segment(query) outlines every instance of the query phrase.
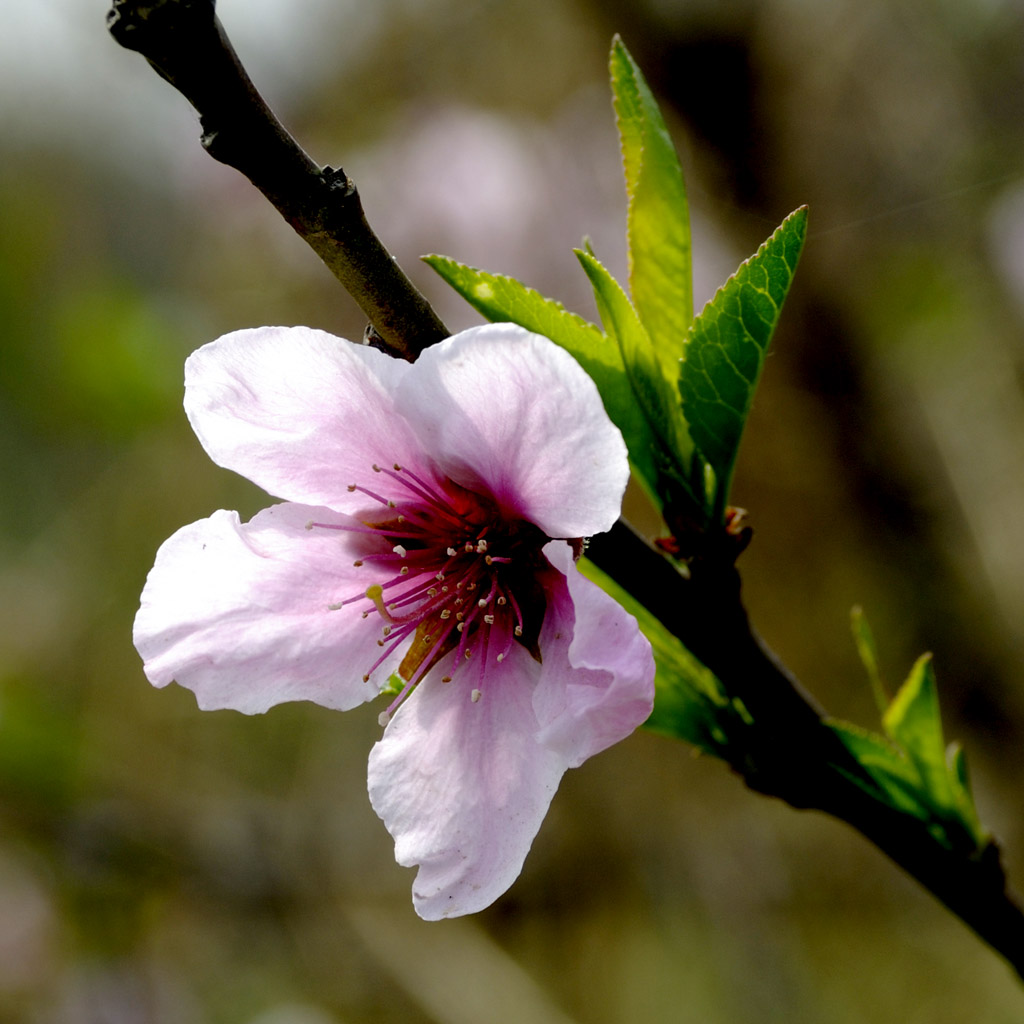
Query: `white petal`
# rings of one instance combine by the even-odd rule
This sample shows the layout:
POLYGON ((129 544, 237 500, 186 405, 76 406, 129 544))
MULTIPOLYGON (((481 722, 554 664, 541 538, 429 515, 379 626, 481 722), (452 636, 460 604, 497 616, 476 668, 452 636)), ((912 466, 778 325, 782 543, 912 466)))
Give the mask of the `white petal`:
POLYGON ((366 505, 366 498, 347 492, 348 485, 373 479, 372 464, 421 464, 420 445, 395 407, 394 396, 398 383, 412 367, 369 347, 355 345, 324 332, 302 327, 267 327, 230 333, 196 351, 187 359, 185 408, 191 424, 208 454, 217 464, 236 471, 279 498, 351 512, 366 505))
POLYGON ((540 724, 539 743, 560 751, 572 768, 629 735, 648 718, 653 707, 655 665, 650 644, 640 631, 636 619, 594 583, 579 573, 567 544, 555 541, 545 546, 544 554, 560 572, 562 587, 548 586, 548 609, 539 641, 546 665, 552 668, 545 675, 545 684, 535 690, 534 706, 540 724))
POLYGON ((430 921, 475 912, 489 905, 515 881, 566 767, 563 757, 536 744, 537 724, 529 697, 539 668, 524 649, 518 648, 486 678, 478 702, 471 699, 477 673, 469 665, 449 683, 442 683, 435 670, 400 708, 371 752, 369 764, 370 801, 395 839, 396 861, 405 866, 420 866, 412 891, 417 914, 430 921))
POLYGON ((552 537, 586 536, 609 529, 618 516, 628 474, 626 450, 620 433, 607 417, 594 383, 570 355, 547 339, 511 324, 492 324, 467 330, 427 349, 399 383, 399 406, 442 471, 470 489, 483 485, 512 513, 531 521, 552 537))
POLYGON ((375 642, 380 635, 373 618, 362 619, 358 606, 332 611, 329 606, 363 590, 368 582, 356 569, 343 532, 305 527, 309 521, 330 522, 341 519, 327 509, 285 504, 264 510, 245 525, 234 512, 222 511, 181 529, 161 546, 145 587, 134 627, 134 642, 144 660, 147 677, 158 687, 174 680, 195 692, 201 709, 230 708, 255 714, 283 701, 310 700, 330 708, 348 709, 375 697, 388 674, 384 665, 368 684, 361 677, 381 653, 375 642))
POLYGON ((371 753, 369 771, 370 800, 395 840, 398 863, 420 867, 412 891, 418 914, 429 920, 475 912, 489 905, 515 881, 564 772, 628 735, 648 717, 652 708, 654 665, 650 647, 631 616, 576 571, 568 544, 553 541, 544 550, 554 566, 541 573, 549 603, 539 641, 543 658, 541 665, 516 644, 504 662, 490 666, 481 683, 473 661, 461 666, 450 683, 439 682, 440 665, 400 709, 371 753), (480 701, 472 701, 472 690, 480 685, 480 701))

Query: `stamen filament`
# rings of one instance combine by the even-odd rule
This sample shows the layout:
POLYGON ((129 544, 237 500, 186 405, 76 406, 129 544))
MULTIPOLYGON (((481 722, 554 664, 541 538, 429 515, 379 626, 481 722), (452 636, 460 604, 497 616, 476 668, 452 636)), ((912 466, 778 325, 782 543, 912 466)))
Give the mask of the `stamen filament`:
POLYGON ((409 490, 422 498, 439 510, 450 516, 460 519, 458 513, 447 500, 413 472, 404 467, 400 467, 396 464, 395 471, 389 470, 383 471, 401 483, 409 490), (415 481, 415 485, 408 480, 415 481))
POLYGON ((383 505, 392 508, 396 507, 394 502, 381 496, 362 485, 354 485, 354 490, 364 494, 383 505))
POLYGON ((523 632, 523 618, 521 610, 511 590, 507 590, 505 594, 512 606, 516 621, 516 624, 513 631, 516 637, 522 636, 523 632))
POLYGON ((404 658, 397 672, 410 674, 380 719, 385 724, 442 656, 453 660, 442 681, 450 681, 467 660, 479 661, 479 670, 471 675, 470 700, 480 701, 489 669, 505 660, 524 630, 524 612, 509 588, 514 582, 504 567, 524 557, 540 535, 498 518, 495 503, 483 495, 475 504, 471 493, 435 479, 431 470, 422 477, 395 462, 371 467, 390 481, 379 491, 356 483, 349 488, 395 513, 368 512, 339 523, 309 523, 309 528, 331 529, 376 538, 351 554, 373 582, 363 591, 328 607, 335 609, 362 602, 362 618, 377 612, 381 626, 377 641, 381 651, 364 678, 368 678, 396 654, 404 658))
POLYGON ((407 630, 403 630, 391 637, 391 641, 375 662, 367 669, 363 676, 364 683, 368 681, 373 673, 384 661, 388 659, 406 638, 408 634, 407 630))

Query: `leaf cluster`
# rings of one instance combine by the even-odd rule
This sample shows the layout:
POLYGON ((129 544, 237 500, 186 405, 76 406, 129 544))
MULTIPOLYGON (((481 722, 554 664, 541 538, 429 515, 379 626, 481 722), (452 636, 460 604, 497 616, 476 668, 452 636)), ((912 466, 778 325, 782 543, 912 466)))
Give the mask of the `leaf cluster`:
POLYGON ((588 245, 575 253, 592 286, 602 326, 596 326, 516 280, 474 268, 442 256, 428 256, 425 261, 488 319, 510 321, 551 338, 574 356, 595 380, 609 415, 623 433, 635 475, 678 536, 685 531, 708 532, 722 525, 739 444, 765 358, 806 234, 807 208, 794 211, 750 259, 724 284, 696 318, 693 314, 689 215, 682 170, 668 130, 646 81, 621 41, 615 39, 610 58, 611 79, 628 195, 627 237, 629 270, 628 291, 613 277, 588 245))
POLYGON ((881 715, 882 734, 866 731, 848 723, 833 721, 828 723, 871 780, 866 785, 862 778, 854 780, 880 801, 923 822, 935 839, 947 849, 968 853, 985 848, 990 838, 981 825, 970 788, 964 751, 956 744, 945 745, 936 684, 930 654, 920 656, 896 694, 889 700, 880 676, 874 639, 867 621, 859 609, 853 611, 853 628, 858 650, 875 694, 881 715))

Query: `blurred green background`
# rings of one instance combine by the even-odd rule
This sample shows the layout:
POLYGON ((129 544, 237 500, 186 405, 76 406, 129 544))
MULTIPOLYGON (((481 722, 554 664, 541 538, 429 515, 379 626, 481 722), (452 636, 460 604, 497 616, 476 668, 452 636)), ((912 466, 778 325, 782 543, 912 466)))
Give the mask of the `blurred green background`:
MULTIPOLYGON (((198 712, 190 692, 148 686, 129 636, 138 595, 158 544, 177 527, 223 506, 253 514, 267 499, 206 459, 180 411, 182 360, 197 345, 244 325, 305 323, 357 338, 365 325, 355 305, 248 183, 201 152, 197 120, 180 96, 105 35, 102 3, 9 4, 0 49, 0 1020, 51 1024, 343 1024, 355 1022, 801 1024, 1013 1022, 1024 1018, 1024 995, 1003 963, 852 831, 751 795, 716 762, 642 732, 566 777, 517 885, 476 918, 425 926, 410 910, 410 881, 365 796, 365 756, 379 732, 374 707, 344 715, 301 704, 258 717, 198 712)), ((586 233, 616 275, 624 274, 624 200, 604 66, 611 34, 620 31, 663 102, 688 175, 695 231, 696 291, 701 303, 795 206, 811 203, 811 231, 742 452, 734 499, 750 510, 756 541, 741 561, 754 622, 831 712, 871 727, 875 711, 849 636, 849 607, 865 605, 892 685, 921 650, 934 650, 948 732, 966 744, 983 819, 1005 843, 1011 876, 1024 885, 1024 342, 1024 7, 1010 0, 634 0, 418 0, 221 0, 220 14, 257 83, 318 162, 343 165, 359 184, 370 220, 454 330, 477 321, 415 258, 432 250, 520 278, 593 318, 589 289, 569 249, 586 233)))

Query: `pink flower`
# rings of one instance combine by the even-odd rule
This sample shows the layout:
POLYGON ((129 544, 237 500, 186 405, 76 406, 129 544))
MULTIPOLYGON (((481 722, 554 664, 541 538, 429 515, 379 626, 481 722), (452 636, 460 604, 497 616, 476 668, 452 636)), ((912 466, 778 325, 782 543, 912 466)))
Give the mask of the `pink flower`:
POLYGON ((488 325, 463 332, 429 349, 412 365, 307 328, 265 328, 232 333, 196 351, 186 363, 186 412, 210 458, 286 500, 241 523, 236 512, 219 511, 178 531, 162 545, 143 592, 133 636, 151 683, 162 687, 173 680, 195 691, 200 707, 257 713, 281 702, 302 699, 345 710, 402 687, 382 718, 387 727, 369 756, 369 798, 394 838, 398 863, 419 866, 413 893, 417 913, 430 920, 485 908, 514 882, 563 773, 632 732, 651 713, 654 661, 634 619, 575 569, 573 540, 609 529, 617 517, 629 469, 622 437, 607 417, 593 382, 568 354, 546 339, 511 325, 488 325))

